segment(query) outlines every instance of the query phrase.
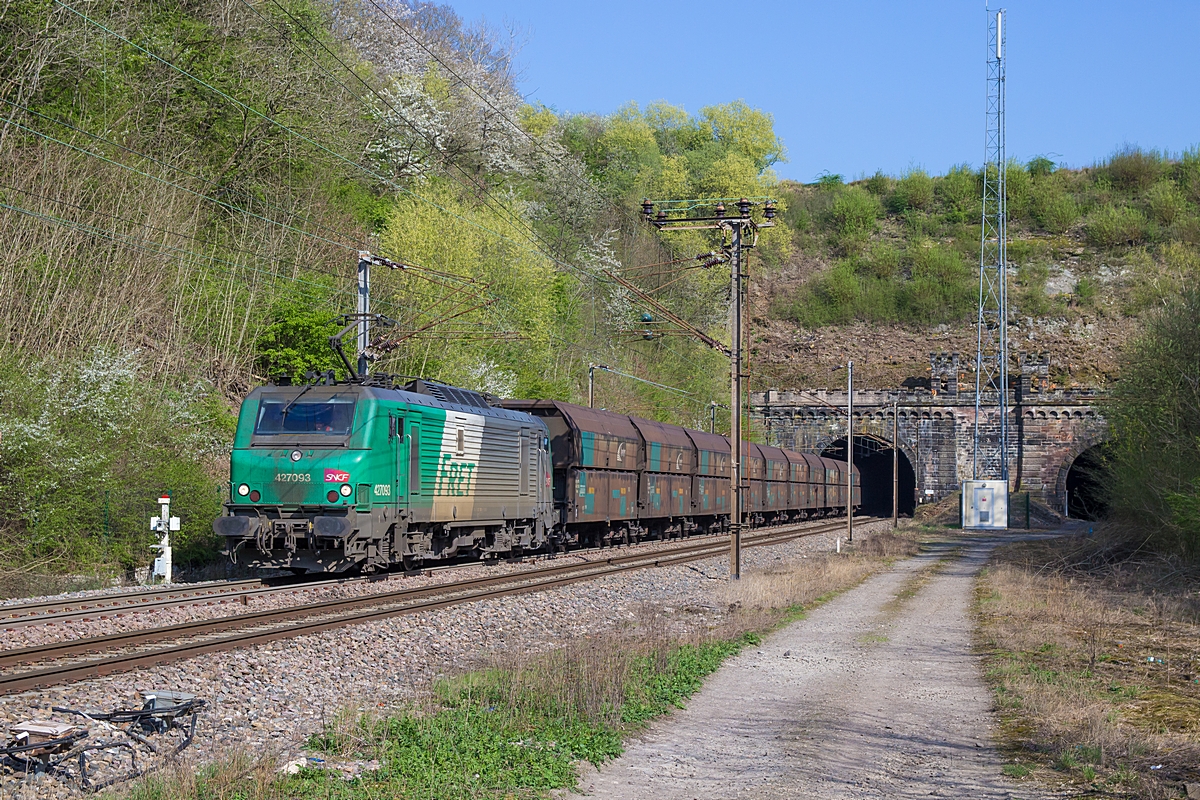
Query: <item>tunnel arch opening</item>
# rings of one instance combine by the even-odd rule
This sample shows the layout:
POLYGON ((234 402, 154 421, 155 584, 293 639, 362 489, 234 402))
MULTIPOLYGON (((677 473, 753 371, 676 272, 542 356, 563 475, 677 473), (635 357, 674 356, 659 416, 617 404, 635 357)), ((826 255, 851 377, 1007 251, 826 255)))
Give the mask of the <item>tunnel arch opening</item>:
POLYGON ((1073 460, 1067 471, 1065 485, 1067 516, 1077 519, 1098 520, 1105 518, 1110 510, 1108 473, 1109 449, 1107 443, 1100 443, 1084 450, 1073 460))
MULTIPOLYGON (((893 449, 890 443, 873 437, 855 435, 854 440, 854 465, 859 469, 862 486, 862 498, 861 513, 874 516, 891 516, 893 503, 893 449)), ((911 516, 915 510, 916 490, 915 472, 909 459, 902 449, 897 453, 898 475, 898 513, 902 516, 911 516)), ((846 437, 831 442, 820 455, 842 461, 846 461, 846 437)))

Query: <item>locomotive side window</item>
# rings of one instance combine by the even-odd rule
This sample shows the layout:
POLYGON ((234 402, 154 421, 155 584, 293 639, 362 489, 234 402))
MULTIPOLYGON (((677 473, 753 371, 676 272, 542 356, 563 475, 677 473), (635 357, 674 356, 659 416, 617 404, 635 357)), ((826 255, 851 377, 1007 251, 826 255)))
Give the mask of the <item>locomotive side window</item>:
POLYGON ((519 440, 519 493, 523 496, 528 494, 528 484, 529 462, 528 458, 529 448, 529 430, 521 430, 519 440))
POLYGON ((265 395, 261 401, 255 431, 257 435, 304 434, 319 434, 343 436, 350 434, 355 408, 355 399, 351 396, 334 396, 327 399, 304 398, 302 392, 294 397, 275 395, 265 395))
POLYGON ((409 445, 409 479, 410 493, 414 495, 421 495, 420 454, 420 431, 419 426, 413 424, 410 428, 409 445))
POLYGON ((457 428, 456 450, 456 454, 460 456, 464 455, 465 451, 465 430, 461 427, 457 428))

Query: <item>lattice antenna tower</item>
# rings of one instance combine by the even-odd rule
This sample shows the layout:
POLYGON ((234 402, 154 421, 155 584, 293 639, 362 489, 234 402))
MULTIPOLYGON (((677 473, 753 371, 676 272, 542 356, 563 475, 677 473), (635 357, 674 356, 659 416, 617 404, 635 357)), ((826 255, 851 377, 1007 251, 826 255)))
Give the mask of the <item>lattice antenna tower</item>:
POLYGON ((979 301, 977 327, 976 386, 973 467, 975 479, 1008 479, 1008 394, 1006 161, 1005 128, 1006 10, 988 11, 987 89, 985 151, 983 178, 981 243, 979 273, 979 301), (986 423, 983 416, 994 396, 998 416, 995 428, 986 423))

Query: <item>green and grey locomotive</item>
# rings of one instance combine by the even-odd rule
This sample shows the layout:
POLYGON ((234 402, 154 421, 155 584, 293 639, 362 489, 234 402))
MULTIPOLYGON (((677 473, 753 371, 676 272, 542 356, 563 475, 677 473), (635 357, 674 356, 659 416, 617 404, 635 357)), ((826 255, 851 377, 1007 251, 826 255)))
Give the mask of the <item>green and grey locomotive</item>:
MULTIPOLYGON (((232 453, 228 502, 213 526, 231 557, 248 565, 304 572, 368 571, 464 558, 492 558, 567 546, 624 543, 727 530, 731 444, 722 436, 556 401, 522 400, 500 402, 471 391, 419 379, 400 386, 381 376, 362 381, 266 386, 254 390, 242 404, 232 453)), ((745 442, 741 454, 746 481, 743 523, 755 526, 846 512, 845 463, 745 442)), ((862 503, 855 469, 854 507, 862 503)))
POLYGON ((370 570, 459 557, 505 555, 546 547, 551 528, 550 458, 546 425, 533 416, 491 405, 475 392, 418 380, 399 388, 351 383, 292 386, 269 385, 254 390, 242 404, 231 459, 230 498, 213 529, 226 540, 226 553, 257 566, 282 568, 300 572, 370 570))

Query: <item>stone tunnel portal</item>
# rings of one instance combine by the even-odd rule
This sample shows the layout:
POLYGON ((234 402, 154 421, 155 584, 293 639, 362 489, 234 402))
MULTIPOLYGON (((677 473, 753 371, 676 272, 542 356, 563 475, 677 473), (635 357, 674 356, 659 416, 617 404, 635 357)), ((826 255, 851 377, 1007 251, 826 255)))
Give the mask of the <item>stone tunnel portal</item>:
MULTIPOLYGON (((859 469, 862 486, 862 500, 861 513, 874 516, 891 516, 893 503, 893 453, 891 444, 870 436, 859 436, 855 435, 854 464, 859 469)), ((898 484, 898 511, 901 516, 911 516, 915 508, 916 476, 912 465, 902 449, 897 458, 899 479, 898 484)), ((821 455, 838 460, 846 461, 846 440, 844 436, 828 445, 821 455)))

